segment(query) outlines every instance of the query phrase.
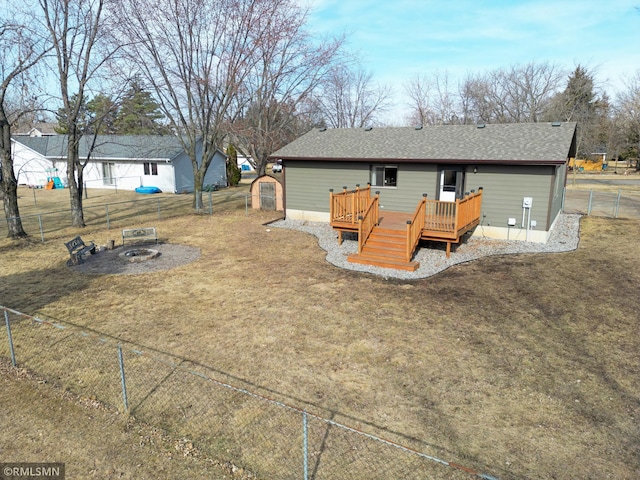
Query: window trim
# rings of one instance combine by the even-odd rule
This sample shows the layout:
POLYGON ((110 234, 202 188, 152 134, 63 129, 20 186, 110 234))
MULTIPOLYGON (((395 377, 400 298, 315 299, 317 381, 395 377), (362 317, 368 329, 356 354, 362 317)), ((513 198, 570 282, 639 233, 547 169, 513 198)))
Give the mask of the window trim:
POLYGON ((398 164, 370 164, 370 181, 371 187, 379 188, 392 189, 398 189, 398 164), (386 177, 386 173, 387 169, 395 169, 395 184, 391 185, 385 185, 386 177), (381 184, 375 184, 373 180, 374 180, 374 170, 381 171, 381 184))
POLYGON ((158 162, 143 162, 143 168, 145 177, 146 176, 157 176, 158 174, 158 162))

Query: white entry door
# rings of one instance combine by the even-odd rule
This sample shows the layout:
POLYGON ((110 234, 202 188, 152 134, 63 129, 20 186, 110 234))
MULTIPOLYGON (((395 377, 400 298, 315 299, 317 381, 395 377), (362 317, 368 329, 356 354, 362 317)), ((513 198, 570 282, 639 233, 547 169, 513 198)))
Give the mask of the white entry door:
POLYGON ((441 173, 440 184, 439 201, 455 202, 456 198, 458 176, 459 172, 454 170, 442 170, 441 173))

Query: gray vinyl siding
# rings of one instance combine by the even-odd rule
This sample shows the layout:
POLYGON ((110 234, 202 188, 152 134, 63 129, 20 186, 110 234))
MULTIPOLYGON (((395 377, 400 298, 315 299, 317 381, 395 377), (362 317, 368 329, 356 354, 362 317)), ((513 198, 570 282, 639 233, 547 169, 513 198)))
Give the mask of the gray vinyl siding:
POLYGON ((562 202, 565 185, 567 168, 566 164, 556 167, 556 174, 552 181, 551 187, 553 191, 551 199, 551 209, 550 209, 548 222, 551 224, 556 217, 562 210, 562 202))
POLYGON ((516 218, 516 227, 521 227, 523 212, 522 203, 524 197, 533 197, 530 220, 537 220, 537 230, 549 230, 549 208, 551 197, 551 187, 554 175, 555 167, 551 166, 501 166, 483 165, 478 167, 478 173, 467 172, 466 183, 466 191, 483 187, 483 197, 482 206, 483 216, 480 221, 482 225, 501 227, 507 227, 508 218, 516 218))
MULTIPOLYGON (((559 177, 556 181, 556 166, 479 165, 475 174, 472 165, 466 168, 464 192, 468 192, 483 187, 482 224, 487 226, 506 227, 509 218, 515 218, 517 227, 521 227, 523 211, 522 207, 523 197, 533 197, 530 219, 537 221, 537 230, 548 230, 560 209, 565 167, 558 168, 559 177)), ((316 162, 286 160, 285 166, 286 209, 320 212, 329 212, 329 189, 339 192, 346 186, 350 191, 357 184, 364 188, 370 180, 370 162, 316 162)), ((429 199, 438 199, 438 166, 434 164, 396 164, 389 162, 383 165, 398 165, 397 187, 372 187, 373 192, 380 191, 380 209, 392 211, 413 212, 425 192, 429 199)))
POLYGON ((369 175, 367 166, 363 164, 342 162, 312 162, 287 160, 284 164, 285 169, 286 209, 320 212, 329 212, 329 198, 330 188, 339 193, 345 185, 349 190, 354 189, 357 183, 362 187, 366 187, 369 180, 369 175))
MULTIPOLYGON (((436 165, 424 164, 398 164, 397 187, 382 188, 376 187, 372 187, 373 191, 380 190, 380 209, 385 210, 413 213, 425 192, 429 199, 437 199, 437 169, 436 165)), ((396 165, 390 162, 383 165, 396 165)), ((365 168, 370 169, 370 164, 367 164, 365 168)))
MULTIPOLYGON (((333 189, 336 193, 342 191, 345 186, 351 191, 358 183, 363 189, 370 180, 370 168, 372 164, 364 162, 314 162, 286 160, 285 165, 286 209, 322 212, 329 212, 329 190, 333 189)), ((380 208, 392 211, 413 212, 425 192, 429 198, 436 198, 437 171, 435 165, 398 164, 397 187, 372 187, 372 191, 380 191, 380 208)), ((396 165, 392 161, 383 165, 396 165)))

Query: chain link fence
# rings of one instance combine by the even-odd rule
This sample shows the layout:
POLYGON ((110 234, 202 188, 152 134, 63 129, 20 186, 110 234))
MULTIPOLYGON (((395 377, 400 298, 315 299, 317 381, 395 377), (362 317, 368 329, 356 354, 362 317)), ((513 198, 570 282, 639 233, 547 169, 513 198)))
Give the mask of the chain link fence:
POLYGON ((230 460, 257 478, 300 479, 422 479, 426 478, 441 479, 496 478, 468 468, 312 413, 303 408, 295 407, 216 378, 222 375, 202 365, 159 352, 144 351, 122 341, 81 329, 69 324, 44 320, 2 306, 5 328, 0 328, 0 361, 29 371, 47 382, 67 391, 101 402, 105 407, 126 413, 182 439, 182 448, 187 452, 194 449, 210 458, 230 460))
MULTIPOLYGON (((153 197, 137 200, 131 200, 114 202, 82 207, 86 227, 107 228, 125 228, 135 223, 150 222, 161 219, 186 215, 194 213, 213 215, 215 213, 245 210, 246 214, 251 206, 251 197, 245 193, 236 193, 230 190, 210 192, 203 192, 201 204, 194 207, 194 195, 176 195, 169 197, 153 197)), ((69 209, 46 212, 30 215, 21 215, 22 226, 26 233, 32 237, 39 238, 44 243, 47 237, 58 237, 65 234, 65 230, 76 231, 71 225, 71 215, 69 209)), ((0 235, 8 236, 7 218, 0 228, 0 235)))
POLYGON ((614 192, 604 192, 593 190, 567 190, 564 203, 564 213, 589 215, 616 218, 626 218, 635 219, 640 218, 640 192, 636 194, 622 191, 614 192))

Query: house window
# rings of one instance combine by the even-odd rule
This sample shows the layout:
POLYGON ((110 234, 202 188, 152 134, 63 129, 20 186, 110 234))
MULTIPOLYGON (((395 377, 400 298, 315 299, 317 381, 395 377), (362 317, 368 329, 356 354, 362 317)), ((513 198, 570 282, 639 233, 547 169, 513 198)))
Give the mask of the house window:
POLYGON ((144 165, 144 175, 158 175, 157 164, 157 162, 144 162, 143 167, 144 165))
POLYGON ((397 166, 379 165, 381 166, 376 165, 371 167, 371 185, 377 187, 397 187, 397 166))

